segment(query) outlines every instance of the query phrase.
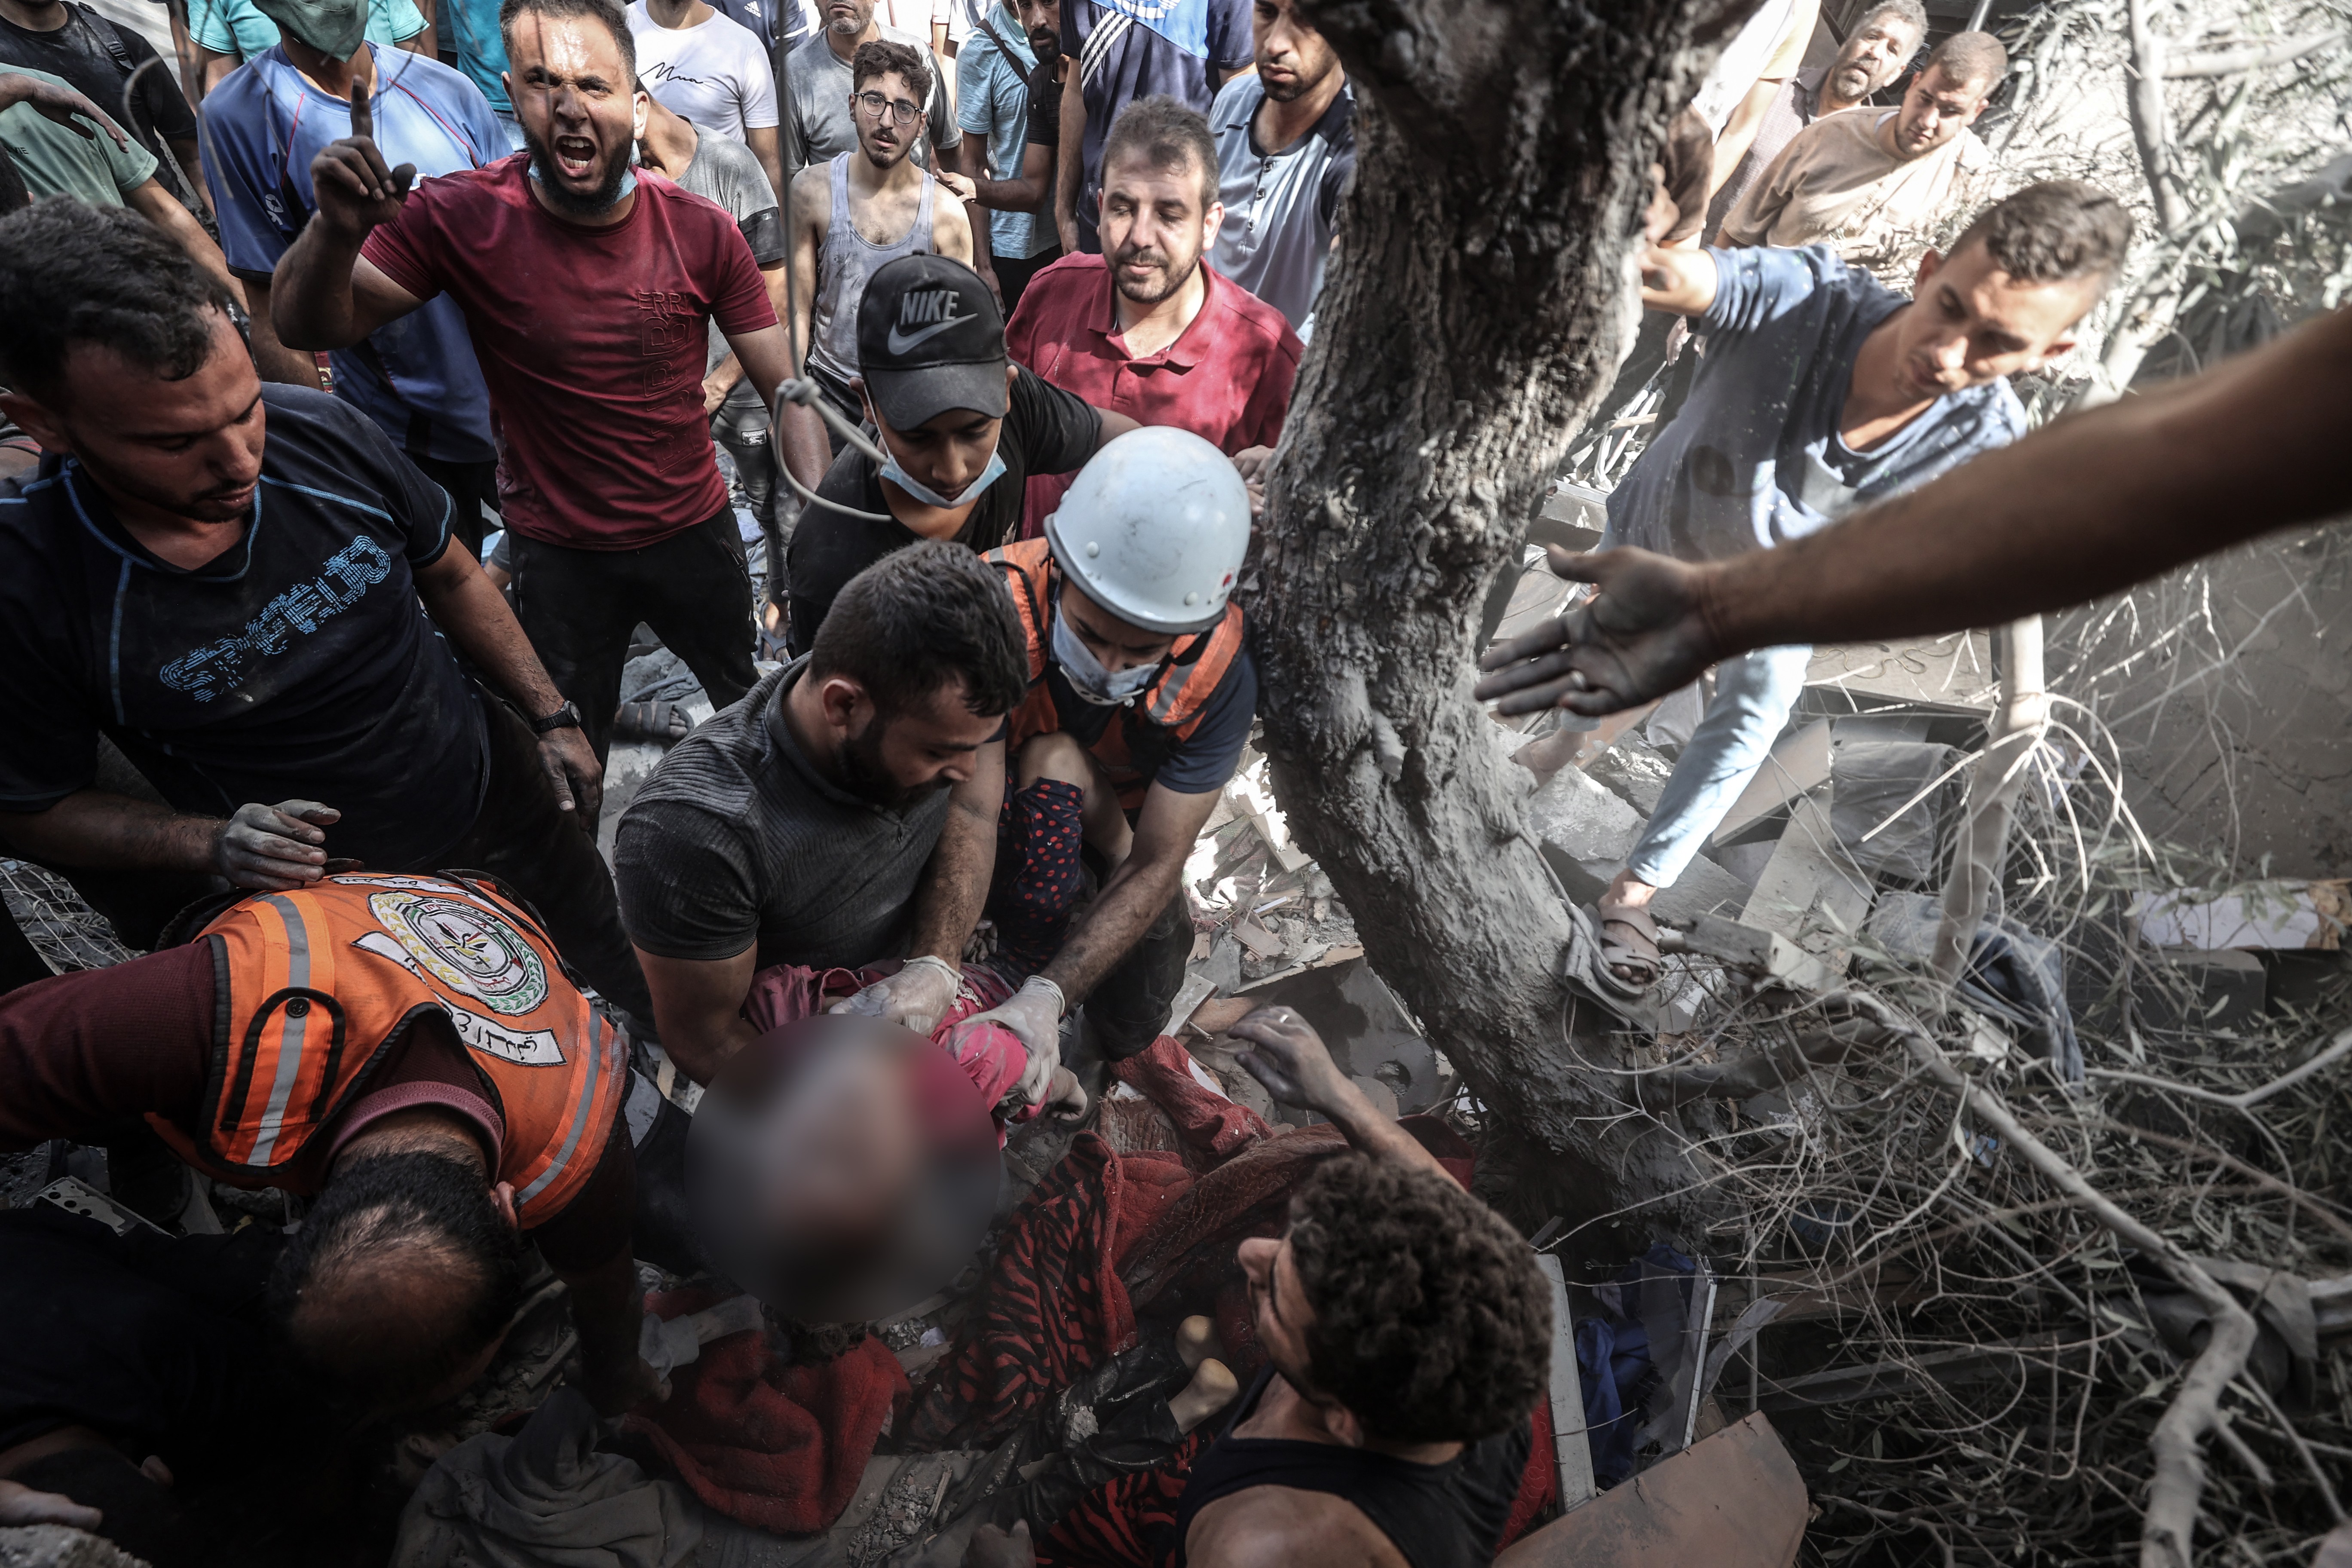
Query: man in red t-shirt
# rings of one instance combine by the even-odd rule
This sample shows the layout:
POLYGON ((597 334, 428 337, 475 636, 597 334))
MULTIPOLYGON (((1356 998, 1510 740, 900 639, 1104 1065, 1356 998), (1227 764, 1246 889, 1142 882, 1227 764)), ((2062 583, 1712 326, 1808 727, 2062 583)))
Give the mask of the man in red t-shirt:
POLYGON ((499 510, 511 539, 514 609, 555 684, 573 703, 600 759, 605 754, 632 629, 643 620, 690 667, 716 707, 733 703, 754 681, 746 553, 715 459, 702 394, 709 323, 714 319, 764 401, 790 372, 784 340, 751 250, 726 211, 632 163, 646 115, 625 16, 613 0, 528 0, 504 20, 509 82, 528 153, 411 186, 414 169, 388 170, 373 140, 363 96, 353 99, 353 137, 331 143, 311 163, 319 210, 276 268, 271 307, 281 340, 302 348, 348 347, 445 291, 461 305, 489 391, 499 452, 499 510))
MULTIPOLYGON (((1303 345, 1280 311, 1215 272, 1202 260, 1222 222, 1217 152, 1203 116, 1171 98, 1154 96, 1129 104, 1113 125, 1104 152, 1100 211, 1101 254, 1068 254, 1031 279, 1005 331, 1012 360, 1096 406, 1150 426, 1174 426, 1203 437, 1235 460, 1246 479, 1255 480, 1266 449, 1278 443, 1303 345)), ((1076 476, 1034 474, 1027 481, 1023 537, 1036 538, 1076 476)))

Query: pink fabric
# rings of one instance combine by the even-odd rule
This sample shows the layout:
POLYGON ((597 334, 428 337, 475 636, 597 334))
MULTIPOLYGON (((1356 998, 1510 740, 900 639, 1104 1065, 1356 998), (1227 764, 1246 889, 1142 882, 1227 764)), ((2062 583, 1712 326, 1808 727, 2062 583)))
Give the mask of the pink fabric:
POLYGON ((1222 1162, 1255 1141, 1268 1137, 1271 1130, 1255 1111, 1203 1087, 1192 1074, 1192 1058, 1175 1037, 1162 1035, 1146 1050, 1114 1066, 1116 1076, 1162 1109, 1187 1146, 1222 1162))
MULTIPOLYGON (((929 1036, 961 1065, 992 1112, 1002 1146, 1008 1125, 1032 1120, 1043 1108, 1013 1100, 1013 1093, 1028 1066, 1027 1049, 1013 1032, 991 1022, 950 1041, 955 1026, 1005 1001, 1013 988, 992 970, 981 965, 963 965, 958 998, 929 1036)), ((894 962, 855 971, 838 968, 821 971, 800 965, 776 965, 755 973, 741 1014, 761 1034, 821 1012, 902 967, 894 962)))

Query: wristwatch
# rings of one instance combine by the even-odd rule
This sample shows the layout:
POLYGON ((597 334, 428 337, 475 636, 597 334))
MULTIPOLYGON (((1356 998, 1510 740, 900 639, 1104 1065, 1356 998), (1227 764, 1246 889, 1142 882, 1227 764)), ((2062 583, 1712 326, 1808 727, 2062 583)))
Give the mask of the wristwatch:
POLYGON ((561 728, 582 728, 582 716, 575 703, 568 700, 551 714, 530 721, 530 727, 536 734, 543 735, 561 728))

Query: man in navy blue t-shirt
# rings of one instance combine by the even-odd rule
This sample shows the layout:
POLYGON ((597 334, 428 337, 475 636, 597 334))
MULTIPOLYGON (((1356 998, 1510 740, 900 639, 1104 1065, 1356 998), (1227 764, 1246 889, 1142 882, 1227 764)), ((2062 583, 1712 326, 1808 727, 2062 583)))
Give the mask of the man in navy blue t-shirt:
MULTIPOLYGON (((1801 538, 1861 505, 1898 494, 2026 433, 2025 413, 2006 381, 2070 350, 2076 323, 2095 305, 2123 262, 2132 229, 2126 210, 2095 185, 2062 181, 2032 185, 1983 212, 1945 257, 1930 250, 1919 266, 1913 300, 1906 300, 1827 247, 1695 250, 1652 247, 1643 259, 1644 306, 1690 316, 1707 346, 1688 400, 1610 495, 1606 544, 1632 544, 1688 559, 1714 560, 1801 538)), ((1625 864, 1600 901, 1606 956, 1621 980, 1647 984, 1659 972, 1650 898, 1674 882, 1762 763, 1801 689, 1811 650, 1802 646, 1758 650, 1718 666, 1716 692, 1625 864)))
POLYGON ((39 204, 0 223, 0 406, 48 453, 36 473, 0 485, 0 660, 9 670, 0 722, 41 742, 0 751, 0 841, 73 879, 135 947, 150 947, 174 908, 219 886, 297 890, 331 870, 478 868, 498 877, 538 908, 559 948, 593 986, 642 1020, 652 1015, 604 867, 582 823, 593 818, 603 780, 584 736, 496 589, 452 537, 450 502, 362 415, 325 393, 259 382, 227 313, 225 289, 133 216, 64 202, 39 204), (101 787, 100 737, 117 744, 163 798, 160 805, 101 787), (463 654, 505 703, 469 680, 454 655, 463 654))

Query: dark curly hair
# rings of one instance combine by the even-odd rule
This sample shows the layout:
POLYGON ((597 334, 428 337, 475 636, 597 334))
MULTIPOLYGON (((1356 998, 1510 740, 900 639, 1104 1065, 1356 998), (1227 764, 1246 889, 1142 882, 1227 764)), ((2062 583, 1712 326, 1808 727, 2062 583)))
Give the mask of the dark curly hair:
POLYGON ((1349 1154, 1326 1163, 1305 1182, 1292 1201, 1290 1246, 1314 1321, 1305 1335, 1315 1391, 1341 1402, 1379 1439, 1397 1443, 1475 1442, 1507 1430, 1525 1418, 1549 1382, 1552 1333, 1551 1296, 1526 1242, 1498 1215, 1443 1175, 1349 1154))
POLYGON ((126 208, 97 209, 75 200, 41 200, 0 222, 0 380, 54 407, 59 403, 68 355, 76 342, 104 348, 169 380, 183 380, 205 365, 215 349, 216 323, 230 305, 227 291, 143 217, 126 208))
POLYGON ((2102 289, 2121 271, 2133 235, 2133 217, 2118 200, 2096 185, 2075 180, 2052 180, 2027 185, 1979 214, 1947 253, 1954 256, 1972 242, 1983 243, 1993 263, 2018 283, 2042 284, 2093 278, 2102 289))
POLYGON ((862 89, 869 79, 887 74, 899 74, 919 104, 928 104, 932 84, 932 74, 921 53, 908 44, 878 37, 860 45, 852 58, 853 91, 862 89))
POLYGON ((812 642, 808 673, 818 679, 839 673, 858 681, 886 718, 918 710, 951 679, 962 679, 968 708, 978 716, 1006 714, 1026 699, 1028 674, 1026 643, 1010 595, 999 572, 962 546, 938 541, 921 541, 885 556, 856 574, 839 593, 812 642))

